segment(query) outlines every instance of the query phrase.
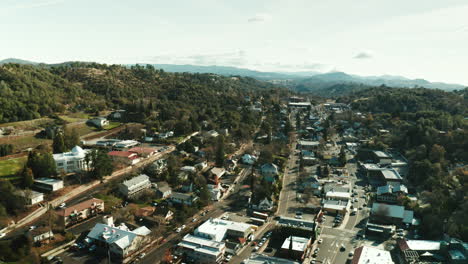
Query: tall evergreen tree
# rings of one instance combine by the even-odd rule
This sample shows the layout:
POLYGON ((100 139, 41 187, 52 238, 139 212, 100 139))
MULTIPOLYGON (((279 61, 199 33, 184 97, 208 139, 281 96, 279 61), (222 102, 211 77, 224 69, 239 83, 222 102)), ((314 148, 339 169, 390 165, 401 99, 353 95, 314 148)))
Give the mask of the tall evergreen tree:
POLYGON ((26 188, 31 188, 34 182, 34 178, 32 170, 26 166, 24 166, 22 170, 20 172, 20 177, 22 184, 23 187, 26 188))
POLYGON ((67 151, 67 147, 66 147, 63 133, 57 133, 54 138, 52 146, 54 154, 55 153, 62 153, 67 151))
POLYGON ((224 138, 221 134, 218 138, 216 148, 216 153, 215 160, 216 166, 221 167, 224 165, 225 152, 224 145, 224 138))

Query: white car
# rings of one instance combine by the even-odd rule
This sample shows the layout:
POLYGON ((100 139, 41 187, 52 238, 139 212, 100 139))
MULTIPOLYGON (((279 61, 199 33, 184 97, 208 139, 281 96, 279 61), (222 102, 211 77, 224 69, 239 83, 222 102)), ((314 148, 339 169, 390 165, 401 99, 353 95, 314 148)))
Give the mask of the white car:
POLYGON ((66 207, 66 203, 61 203, 59 207, 61 208, 65 208, 66 207))
POLYGON ((182 228, 178 227, 180 228, 178 228, 174 231, 176 231, 176 233, 180 233, 182 230, 182 228))
POLYGON ((7 236, 6 235, 6 233, 0 233, 0 238, 7 236))
POLYGON ((30 230, 36 229, 36 226, 30 226, 29 229, 30 230))

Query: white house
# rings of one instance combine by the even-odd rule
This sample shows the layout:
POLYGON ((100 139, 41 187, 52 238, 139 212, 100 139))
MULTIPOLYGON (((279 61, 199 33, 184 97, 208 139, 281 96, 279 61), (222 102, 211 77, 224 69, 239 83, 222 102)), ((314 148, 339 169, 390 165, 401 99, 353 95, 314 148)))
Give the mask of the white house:
POLYGON ((135 195, 139 193, 144 190, 151 188, 151 183, 148 176, 144 174, 142 174, 138 176, 126 181, 119 185, 119 189, 121 193, 127 197, 130 197, 135 195))
POLYGON ((184 204, 190 206, 195 203, 198 199, 198 197, 192 194, 181 193, 177 192, 173 192, 170 198, 170 202, 173 204, 184 204))
POLYGON ((54 237, 54 235, 52 231, 47 227, 40 227, 36 229, 30 231, 29 234, 31 236, 33 243, 39 243, 47 239, 53 239, 54 237))
POLYGON ((225 243, 215 241, 208 239, 187 234, 178 245, 178 250, 181 254, 185 254, 188 258, 192 259, 196 263, 205 264, 220 263, 222 262, 226 248, 225 243))
POLYGON ((89 169, 85 161, 85 156, 91 150, 85 150, 78 146, 75 146, 70 152, 53 154, 53 157, 55 161, 57 170, 59 173, 63 172, 68 173, 79 172, 89 169))
POLYGON ((254 210, 269 211, 271 211, 273 208, 273 202, 267 198, 266 197, 257 204, 259 205, 254 205, 252 206, 254 210))
POLYGON ((116 227, 113 224, 109 225, 97 223, 87 236, 98 248, 98 249, 108 253, 112 259, 121 261, 126 257, 139 249, 147 243, 147 237, 151 232, 147 227, 143 226, 131 231, 124 225, 116 227))

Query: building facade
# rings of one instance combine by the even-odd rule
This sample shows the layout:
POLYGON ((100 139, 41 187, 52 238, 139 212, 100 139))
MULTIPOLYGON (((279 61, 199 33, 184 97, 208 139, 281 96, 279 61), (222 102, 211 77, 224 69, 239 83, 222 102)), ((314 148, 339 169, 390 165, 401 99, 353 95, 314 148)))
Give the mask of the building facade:
POLYGON ((59 173, 74 173, 84 171, 88 169, 88 165, 85 161, 85 155, 91 150, 85 150, 78 146, 76 146, 69 152, 64 153, 52 154, 55 161, 58 174, 59 173))

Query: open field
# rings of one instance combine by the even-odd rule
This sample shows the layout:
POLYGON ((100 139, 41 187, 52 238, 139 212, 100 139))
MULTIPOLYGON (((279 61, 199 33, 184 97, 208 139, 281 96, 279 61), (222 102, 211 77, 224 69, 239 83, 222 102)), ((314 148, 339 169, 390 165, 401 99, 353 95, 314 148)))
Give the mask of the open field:
POLYGON ((16 173, 21 170, 21 169, 24 165, 27 159, 27 157, 19 157, 21 158, 17 158, 5 160, 0 160, 0 180, 7 179, 12 179, 16 177, 16 173))
POLYGON ((50 118, 46 117, 42 118, 36 119, 31 120, 5 123, 0 124, 0 127, 15 127, 16 129, 29 130, 41 129, 55 122, 54 121, 54 120, 50 118))
POLYGON ((34 148, 42 144, 50 144, 53 142, 50 139, 38 138, 33 135, 24 135, 26 136, 12 137, 4 137, 0 138, 0 144, 11 144, 14 146, 15 150, 23 150, 29 148, 34 148))

